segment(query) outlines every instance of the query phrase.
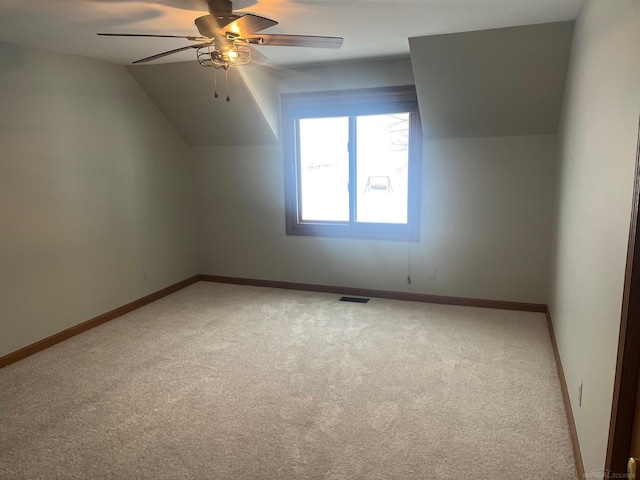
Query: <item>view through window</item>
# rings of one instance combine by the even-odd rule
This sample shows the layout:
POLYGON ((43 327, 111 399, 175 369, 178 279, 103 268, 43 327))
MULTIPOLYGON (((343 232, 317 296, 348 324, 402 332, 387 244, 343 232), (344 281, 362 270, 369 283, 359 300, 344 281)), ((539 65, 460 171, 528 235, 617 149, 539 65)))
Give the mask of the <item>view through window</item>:
POLYGON ((415 92, 403 90, 402 101, 382 89, 376 89, 375 100, 369 90, 367 95, 347 96, 340 92, 339 101, 297 104, 290 99, 283 99, 285 126, 285 148, 287 167, 287 219, 288 233, 311 235, 333 235, 383 238, 416 239, 418 226, 419 172, 421 139, 415 92))
POLYGON ((356 222, 407 224, 408 218, 408 168, 409 112, 391 114, 360 116, 355 117, 355 131, 350 136, 350 117, 318 118, 299 119, 301 206, 301 220, 306 221, 350 221, 350 164, 349 140, 355 132, 355 181, 356 222))

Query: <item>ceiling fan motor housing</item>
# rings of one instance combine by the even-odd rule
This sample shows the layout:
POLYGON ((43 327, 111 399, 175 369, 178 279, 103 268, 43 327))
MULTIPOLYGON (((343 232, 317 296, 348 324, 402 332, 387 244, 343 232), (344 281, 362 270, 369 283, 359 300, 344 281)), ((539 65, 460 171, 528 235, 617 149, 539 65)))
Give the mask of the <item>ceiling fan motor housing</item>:
POLYGON ((211 14, 215 16, 222 15, 227 15, 232 13, 232 2, 229 0, 207 0, 208 9, 211 14))
POLYGON ((202 36, 209 38, 215 38, 219 41, 221 40, 220 29, 225 26, 240 18, 241 16, 233 14, 222 17, 214 16, 210 15, 206 15, 196 18, 194 23, 195 23, 197 29, 202 36))

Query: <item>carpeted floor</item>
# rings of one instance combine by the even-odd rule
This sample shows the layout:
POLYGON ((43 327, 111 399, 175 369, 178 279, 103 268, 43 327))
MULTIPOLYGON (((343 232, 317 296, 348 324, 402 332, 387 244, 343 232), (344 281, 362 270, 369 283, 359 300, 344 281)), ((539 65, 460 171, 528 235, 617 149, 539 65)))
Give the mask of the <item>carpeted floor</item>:
POLYGON ((0 370, 0 478, 5 479, 396 479, 577 479, 562 398, 545 318, 540 314, 373 299, 368 304, 340 303, 338 295, 238 286, 201 282, 17 363, 0 370))

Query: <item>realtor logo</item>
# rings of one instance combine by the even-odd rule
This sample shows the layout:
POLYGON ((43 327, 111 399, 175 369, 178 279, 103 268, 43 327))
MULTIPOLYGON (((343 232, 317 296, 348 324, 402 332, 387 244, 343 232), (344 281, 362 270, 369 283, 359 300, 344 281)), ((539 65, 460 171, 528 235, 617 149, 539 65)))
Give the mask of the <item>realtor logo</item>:
POLYGON ((627 479, 631 477, 626 473, 616 473, 609 470, 603 469, 596 469, 585 473, 585 479, 627 479))

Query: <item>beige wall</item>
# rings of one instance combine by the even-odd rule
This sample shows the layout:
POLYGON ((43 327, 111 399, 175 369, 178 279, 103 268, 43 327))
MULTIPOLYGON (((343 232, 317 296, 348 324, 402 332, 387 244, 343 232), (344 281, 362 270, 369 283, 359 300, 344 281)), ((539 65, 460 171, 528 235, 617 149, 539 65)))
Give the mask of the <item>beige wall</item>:
POLYGON ((67 328, 198 273, 193 206, 191 152, 124 67, 87 59, 4 43, 0 43, 0 218, 2 228, 0 239, 0 356, 11 352, 67 328), (150 280, 143 281, 142 267, 149 268, 150 280))
MULTIPOLYGON (((331 238, 286 236, 285 231, 282 154, 279 146, 241 147, 194 147, 201 273, 242 277, 512 301, 546 303, 547 299, 553 207, 556 135, 492 136, 482 138, 449 138, 427 141, 424 146, 422 189, 421 242, 375 241, 331 238), (410 272, 412 284, 406 283, 410 272)), ((409 57, 303 67, 285 71, 278 77, 281 92, 326 90, 413 84, 413 71, 423 66, 412 65, 409 57)), ((418 85, 418 91, 443 88, 441 84, 418 85)), ((563 66, 558 74, 564 79, 563 66)))
POLYGON ((438 140, 425 143, 423 164, 421 242, 373 241, 319 237, 286 236, 285 229, 282 156, 279 147, 195 147, 199 239, 202 273, 242 277, 503 300, 546 303, 556 136, 524 136, 494 138, 438 140), (432 267, 437 268, 437 279, 428 278, 432 267), (406 280, 410 269, 412 285, 406 280))
POLYGON ((636 0, 589 0, 577 21, 566 92, 560 149, 558 224, 555 251, 556 260, 551 281, 550 305, 560 353, 569 389, 586 471, 603 468, 606 452, 615 367, 632 197, 636 144, 640 106, 640 3, 636 0), (578 406, 578 386, 581 378, 584 382, 583 405, 578 406))

